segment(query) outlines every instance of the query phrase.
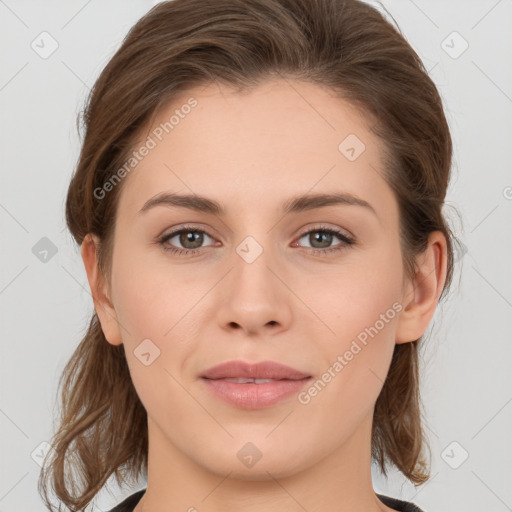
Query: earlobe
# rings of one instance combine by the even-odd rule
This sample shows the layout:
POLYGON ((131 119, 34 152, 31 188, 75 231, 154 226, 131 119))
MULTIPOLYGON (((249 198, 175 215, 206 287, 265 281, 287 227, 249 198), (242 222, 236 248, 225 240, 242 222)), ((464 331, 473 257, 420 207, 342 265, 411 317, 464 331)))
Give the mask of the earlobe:
POLYGON ((430 322, 433 317, 446 279, 447 267, 447 248, 445 236, 439 230, 430 234, 427 249, 416 258, 417 270, 413 279, 408 282, 403 298, 403 309, 400 314, 397 326, 396 339, 397 344, 409 342, 419 339, 426 331, 430 322))
POLYGON ((96 312, 98 317, 104 334, 107 341, 113 345, 121 345, 122 339, 115 309, 111 302, 108 291, 108 287, 104 277, 98 265, 97 248, 100 242, 96 235, 89 233, 85 237, 81 245, 81 254, 85 268, 96 312))

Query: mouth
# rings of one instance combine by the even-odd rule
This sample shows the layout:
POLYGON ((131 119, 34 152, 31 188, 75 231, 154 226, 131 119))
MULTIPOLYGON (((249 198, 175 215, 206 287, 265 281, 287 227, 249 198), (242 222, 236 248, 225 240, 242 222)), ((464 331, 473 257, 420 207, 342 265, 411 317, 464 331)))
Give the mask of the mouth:
POLYGON ((210 368, 200 375, 202 378, 213 379, 248 379, 248 382, 270 380, 268 381, 285 380, 299 380, 312 376, 294 368, 272 361, 264 361, 256 363, 248 363, 239 360, 237 361, 228 361, 210 368))
POLYGON ((289 380, 287 379, 262 379, 246 378, 240 377, 238 378, 233 378, 213 379, 210 380, 222 380, 226 382, 232 382, 240 384, 261 384, 271 382, 276 382, 279 380, 289 380))
POLYGON ((230 361, 211 368, 203 373, 200 377, 212 394, 217 398, 233 406, 244 409, 259 409, 271 406, 298 392, 311 380, 312 376, 293 368, 275 362, 267 361, 251 364, 240 361, 230 361))

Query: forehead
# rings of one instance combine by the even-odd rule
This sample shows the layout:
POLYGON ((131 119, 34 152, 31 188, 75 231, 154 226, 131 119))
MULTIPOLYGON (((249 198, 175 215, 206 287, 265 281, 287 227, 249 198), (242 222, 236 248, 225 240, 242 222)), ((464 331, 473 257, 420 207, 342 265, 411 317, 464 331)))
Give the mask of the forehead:
POLYGON ((334 188, 380 202, 390 198, 390 191, 382 176, 382 142, 371 130, 373 120, 330 89, 306 82, 273 79, 247 91, 237 92, 227 86, 216 83, 194 88, 181 93, 158 111, 133 149, 147 145, 152 146, 126 179, 119 206, 137 212, 148 198, 164 190, 214 196, 227 204, 230 199, 240 208, 261 206, 262 197, 282 201, 282 197, 309 192, 324 192, 334 188))

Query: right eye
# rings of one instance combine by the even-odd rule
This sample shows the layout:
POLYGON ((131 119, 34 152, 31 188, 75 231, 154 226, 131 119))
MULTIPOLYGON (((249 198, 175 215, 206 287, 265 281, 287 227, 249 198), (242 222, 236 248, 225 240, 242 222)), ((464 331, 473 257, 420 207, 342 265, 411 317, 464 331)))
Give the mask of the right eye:
POLYGON ((194 253, 199 253, 205 237, 211 238, 205 231, 190 227, 183 227, 165 235, 158 240, 163 249, 172 253, 183 255, 194 253), (170 246, 168 242, 174 238, 178 239, 170 246), (181 244, 184 248, 176 247, 177 243, 181 244))

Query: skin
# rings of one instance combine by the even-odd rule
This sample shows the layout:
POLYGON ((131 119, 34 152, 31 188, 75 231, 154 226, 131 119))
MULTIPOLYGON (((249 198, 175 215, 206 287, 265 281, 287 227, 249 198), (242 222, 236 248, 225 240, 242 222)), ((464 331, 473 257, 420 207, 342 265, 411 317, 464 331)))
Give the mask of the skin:
MULTIPOLYGON (((433 316, 446 277, 446 241, 441 233, 432 233, 426 251, 417 257, 417 275, 405 276, 400 249, 398 206, 390 187, 382 177, 381 142, 372 132, 368 117, 329 90, 307 82, 272 80, 242 95, 218 83, 190 90, 157 113, 150 131, 166 120, 193 95, 199 103, 124 179, 115 228, 111 282, 103 278, 97 266, 95 236, 88 236, 82 245, 82 256, 105 338, 114 346, 123 343, 135 388, 148 414, 149 456, 147 492, 135 511, 197 510, 201 512, 343 511, 360 512, 394 510, 380 503, 372 488, 370 457, 373 408, 388 371, 395 343, 406 343, 421 337, 433 316), (367 327, 373 325, 396 301, 402 308, 328 384, 305 405, 295 395, 265 409, 247 411, 222 402, 206 389, 198 374, 225 360, 277 361, 319 378, 367 327), (345 191, 369 202, 375 211, 355 205, 334 205, 282 216, 282 203, 296 194, 345 191), (144 202, 163 191, 203 195, 222 203, 227 213, 222 216, 162 205, 139 214, 144 202), (164 251, 157 239, 186 224, 205 233, 201 247, 176 235, 166 245, 200 252, 181 256, 164 251), (356 134, 367 148, 352 162, 337 147, 350 134, 356 134), (235 251, 248 235, 254 238, 264 251, 250 264, 235 251), (144 365, 133 352, 144 339, 150 339, 161 353, 149 366, 144 365), (240 462, 236 453, 249 441, 261 452, 261 459, 250 469, 240 462), (346 246, 335 234, 330 242, 318 242, 318 226, 337 229, 357 242, 346 246), (319 248, 338 246, 342 250, 318 255, 319 248)), ((141 140, 152 132, 145 130, 141 140)))

